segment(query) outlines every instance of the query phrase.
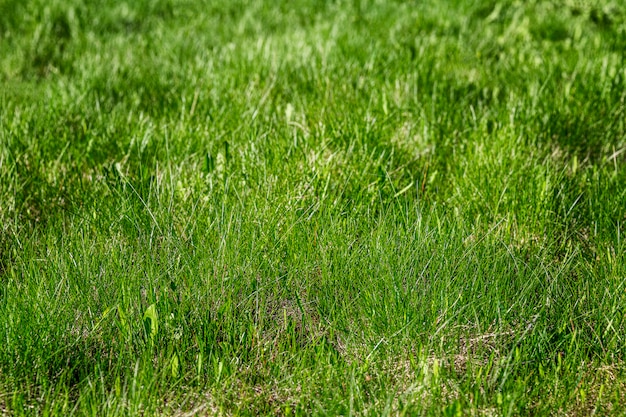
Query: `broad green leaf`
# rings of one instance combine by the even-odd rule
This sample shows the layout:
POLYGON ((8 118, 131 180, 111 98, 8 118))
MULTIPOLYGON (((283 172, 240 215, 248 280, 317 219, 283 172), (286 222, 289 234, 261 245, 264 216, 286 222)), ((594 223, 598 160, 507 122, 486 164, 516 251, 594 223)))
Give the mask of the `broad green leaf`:
POLYGON ((174 377, 178 377, 179 375, 179 358, 176 352, 175 352, 172 357, 171 362, 171 366, 172 376, 174 377))
POLYGON ((144 327, 147 335, 152 343, 154 343, 154 340, 158 332, 158 315, 155 304, 151 304, 146 310, 143 316, 144 327))

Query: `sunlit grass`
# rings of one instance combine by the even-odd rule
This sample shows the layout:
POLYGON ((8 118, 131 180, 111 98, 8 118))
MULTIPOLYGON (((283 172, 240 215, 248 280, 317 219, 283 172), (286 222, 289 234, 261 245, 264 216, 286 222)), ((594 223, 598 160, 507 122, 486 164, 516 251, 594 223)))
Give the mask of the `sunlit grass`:
POLYGON ((0 410, 7 415, 557 415, 619 414, 624 412, 625 265, 623 240, 626 202, 625 67, 626 9, 617 2, 544 1, 540 2, 248 1, 5 1, 0 4, 0 410))

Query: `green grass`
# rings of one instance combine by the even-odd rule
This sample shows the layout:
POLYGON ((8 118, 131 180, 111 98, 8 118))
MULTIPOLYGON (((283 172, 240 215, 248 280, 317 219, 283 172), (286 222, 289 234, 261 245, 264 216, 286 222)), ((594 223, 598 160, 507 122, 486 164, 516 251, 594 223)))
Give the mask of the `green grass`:
POLYGON ((31 0, 0 0, 0 414, 17 416, 352 415, 617 415, 626 413, 626 266, 624 237, 626 218, 626 7, 621 1, 356 1, 31 0))

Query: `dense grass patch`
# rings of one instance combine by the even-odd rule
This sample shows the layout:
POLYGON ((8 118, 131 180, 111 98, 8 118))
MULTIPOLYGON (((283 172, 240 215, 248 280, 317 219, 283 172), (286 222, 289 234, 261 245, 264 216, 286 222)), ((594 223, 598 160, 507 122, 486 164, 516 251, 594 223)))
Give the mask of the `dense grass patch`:
POLYGON ((555 415, 624 414, 626 269, 624 235, 626 216, 626 9, 620 2, 598 1, 247 1, 22 1, 0 0, 0 410, 7 415, 555 415))

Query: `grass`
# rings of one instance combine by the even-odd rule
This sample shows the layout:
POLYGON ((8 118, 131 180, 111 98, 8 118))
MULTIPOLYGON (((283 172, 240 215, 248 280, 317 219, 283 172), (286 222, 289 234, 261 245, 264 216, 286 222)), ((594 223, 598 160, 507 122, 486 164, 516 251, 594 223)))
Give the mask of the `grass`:
POLYGON ((626 133, 626 7, 617 1, 328 1, 56 0, 0 1, 0 413, 19 416, 250 415, 615 415, 626 413, 625 311, 626 133))

